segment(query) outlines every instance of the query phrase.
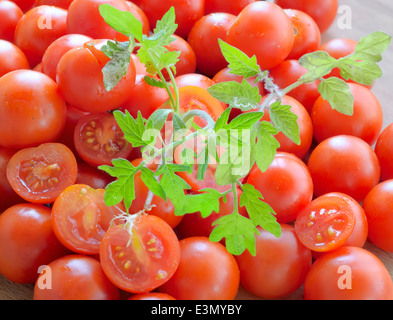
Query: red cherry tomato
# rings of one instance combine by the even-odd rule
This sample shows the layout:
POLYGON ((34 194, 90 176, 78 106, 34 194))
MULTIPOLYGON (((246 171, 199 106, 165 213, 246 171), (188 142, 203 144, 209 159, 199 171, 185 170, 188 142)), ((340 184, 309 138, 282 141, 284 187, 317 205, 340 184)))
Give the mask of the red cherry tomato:
POLYGON ((301 210, 305 208, 311 201, 313 194, 313 185, 311 177, 307 167, 302 161, 295 156, 287 153, 278 152, 275 157, 272 163, 265 172, 261 172, 258 167, 254 167, 247 179, 247 183, 252 184, 255 188, 261 192, 265 202, 269 204, 276 212, 278 221, 284 223, 294 221, 301 210))
POLYGON ((34 300, 118 300, 120 296, 119 289, 107 279, 103 271, 99 261, 91 257, 82 255, 68 255, 51 262, 43 271, 37 281, 34 288, 34 300), (51 288, 47 288, 49 276, 51 280, 51 288))
POLYGON ((191 237, 180 241, 181 252, 179 265, 174 275, 163 285, 159 289, 160 291, 168 294, 179 300, 233 300, 237 293, 239 286, 239 270, 235 258, 219 243, 210 242, 208 238, 202 237, 191 237))
POLYGON ((243 9, 231 26, 228 31, 227 38, 227 42, 243 51, 245 53, 250 56, 256 55, 257 61, 260 66, 264 71, 270 69, 281 63, 288 55, 291 52, 295 38, 293 25, 290 19, 280 7, 273 3, 262 1, 258 1, 248 5, 247 7, 243 9))
POLYGON ((375 147, 375 152, 378 158, 380 164, 381 170, 381 180, 393 179, 393 161, 392 163, 393 155, 393 124, 389 124, 383 131, 378 138, 375 147))
POLYGON ((54 141, 59 137, 64 127, 66 120, 66 104, 59 91, 57 84, 47 76, 39 72, 27 70, 17 70, 9 73, 0 78, 0 119, 3 119, 0 129, 0 145, 13 148, 21 148, 25 147, 36 146, 42 143, 54 141))
POLYGON ((60 59, 65 53, 74 48, 82 46, 85 43, 92 40, 92 38, 83 35, 77 34, 68 34, 55 40, 46 50, 43 56, 42 61, 42 72, 46 74, 56 81, 56 71, 58 63, 60 59))
POLYGON ((302 11, 293 9, 284 9, 285 12, 291 20, 294 26, 295 30, 295 38, 293 47, 287 59, 298 59, 305 54, 316 51, 318 50, 321 40, 321 34, 318 26, 314 19, 306 13, 302 11))
POLYGON ((0 215, 0 274, 12 281, 18 283, 34 283, 38 276, 38 269, 41 265, 45 265, 58 258, 66 254, 67 250, 63 247, 57 239, 52 229, 51 222, 51 209, 45 206, 38 204, 22 203, 10 207, 0 215))
POLYGON ((54 202, 52 210, 52 225, 56 236, 63 245, 74 252, 84 254, 98 254, 102 238, 112 223, 113 219, 122 212, 120 208, 106 206, 104 200, 105 189, 93 189, 87 185, 79 184, 75 184, 64 189, 54 202))
POLYGON ((66 101, 70 104, 85 112, 105 112, 119 107, 128 99, 129 91, 133 88, 135 81, 135 67, 132 57, 127 72, 127 73, 111 91, 107 91, 104 85, 102 69, 110 59, 99 49, 108 42, 105 40, 99 40, 86 43, 83 47, 74 48, 65 53, 61 58, 58 64, 57 71, 57 82, 66 101))
POLYGON ((103 4, 108 4, 120 10, 131 12, 142 24, 144 33, 147 34, 149 31, 149 23, 144 13, 140 9, 140 8, 128 1, 122 0, 74 0, 69 7, 67 21, 67 33, 72 34, 82 34, 90 37, 94 39, 116 39, 119 41, 127 41, 128 38, 115 30, 107 24, 101 16, 99 10, 99 6, 103 4))
POLYGON ((375 95, 367 88, 359 84, 353 83, 349 83, 350 90, 354 98, 353 115, 349 116, 343 114, 332 108, 329 102, 320 97, 316 101, 312 110, 311 115, 314 131, 314 136, 318 143, 330 137, 340 135, 352 135, 360 138, 372 146, 375 143, 381 131, 383 124, 383 113, 381 105, 375 95))
POLYGON ((356 219, 352 209, 347 202, 338 195, 333 195, 327 196, 323 195, 315 199, 302 210, 298 215, 295 224, 295 230, 301 242, 307 247, 312 250, 322 252, 330 251, 336 249, 344 244, 348 240, 351 235, 355 225, 356 219))
POLYGON ((260 234, 256 236, 256 254, 254 257, 247 251, 235 258, 240 268, 240 281, 242 286, 249 292, 259 297, 272 299, 277 298, 284 297, 297 290, 302 285, 311 266, 312 258, 311 251, 302 244, 297 237, 293 227, 286 224, 281 224, 282 233, 280 237, 277 237, 259 227, 260 234))
POLYGON ((3 0, 5 1, 0 1, 0 18, 1 22, 0 29, 0 39, 6 40, 10 42, 14 42, 14 35, 16 26, 19 21, 23 16, 23 12, 19 6, 12 1, 3 0))
MULTIPOLYGON (((26 57, 22 51, 16 46, 10 42, 4 40, 0 40, 0 77, 11 71, 22 69, 30 69, 29 63, 26 57)), ((0 4, 1 6, 1 1, 0 4)))
POLYGON ((315 21, 318 25, 321 33, 325 32, 332 24, 337 15, 338 5, 338 0, 304 0, 300 1, 296 0, 275 0, 275 3, 285 9, 296 9, 304 12, 311 16, 315 21))
POLYGON ((304 298, 307 300, 393 300, 393 283, 388 271, 379 258, 369 251, 361 248, 355 247, 345 246, 336 250, 324 254, 315 261, 307 275, 304 285, 304 298))
POLYGON ((187 86, 196 86, 201 88, 206 89, 215 84, 215 83, 212 79, 207 76, 201 74, 195 73, 191 73, 187 74, 181 75, 175 78, 176 82, 176 85, 180 88, 187 86))
POLYGON ((186 39, 191 29, 195 22, 201 18, 204 14, 204 0, 195 0, 191 1, 183 0, 169 0, 165 1, 157 0, 140 0, 140 7, 146 15, 148 17, 151 29, 154 29, 156 25, 156 21, 160 20, 168 10, 172 7, 174 7, 176 16, 176 23, 179 25, 175 33, 184 39, 186 39))
POLYGON ((66 28, 67 10, 52 6, 42 6, 31 9, 23 16, 18 23, 15 30, 15 43, 25 54, 29 62, 31 67, 33 67, 40 63, 45 52, 49 45, 58 38, 66 34, 67 33, 66 28))
POLYGON ((101 242, 100 251, 100 256, 101 264, 105 273, 111 281, 113 283, 124 291, 135 293, 145 293, 159 287, 171 278, 179 265, 180 255, 180 251, 179 242, 172 228, 162 219, 151 215, 143 215, 136 218, 130 227, 126 224, 111 227, 105 234, 101 242))
POLYGON ((75 183, 77 175, 77 165, 75 157, 67 147, 58 143, 47 143, 34 148, 26 148, 19 151, 11 158, 7 167, 7 177, 12 188, 23 198, 27 201, 31 202, 44 204, 53 202, 65 188, 75 183))
POLYGON ((393 180, 386 180, 377 185, 368 193, 363 202, 363 206, 369 225, 368 239, 380 248, 389 252, 393 252, 393 242, 392 221, 392 217, 391 213, 393 208, 393 180))
POLYGON ((379 182, 380 174, 380 167, 377 156, 371 147, 365 142, 358 137, 341 135, 329 138, 321 142, 313 151, 310 156, 308 163, 308 167, 313 180, 315 197, 331 192, 340 192, 350 196, 359 202, 361 202, 370 190, 379 182))
POLYGON ((222 54, 218 41, 219 38, 225 41, 227 32, 230 26, 236 18, 236 16, 228 13, 218 12, 204 16, 195 23, 188 36, 188 42, 195 52, 198 71, 209 77, 213 77, 217 72, 226 67, 228 64, 222 54))

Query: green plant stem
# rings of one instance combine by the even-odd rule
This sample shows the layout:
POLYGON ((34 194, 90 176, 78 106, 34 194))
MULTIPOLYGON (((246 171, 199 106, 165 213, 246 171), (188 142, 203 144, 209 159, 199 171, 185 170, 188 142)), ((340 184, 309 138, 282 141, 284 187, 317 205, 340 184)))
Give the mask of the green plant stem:
POLYGON ((175 100, 174 109, 175 113, 179 114, 180 103, 179 90, 177 85, 172 71, 171 68, 167 67, 166 66, 167 73, 168 73, 171 80, 171 82, 175 92, 175 100))

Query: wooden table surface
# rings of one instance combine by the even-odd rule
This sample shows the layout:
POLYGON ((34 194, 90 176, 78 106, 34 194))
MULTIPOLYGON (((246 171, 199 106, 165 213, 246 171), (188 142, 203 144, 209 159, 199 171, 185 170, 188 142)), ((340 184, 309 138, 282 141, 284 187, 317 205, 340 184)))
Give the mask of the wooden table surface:
MULTIPOLYGON (((346 13, 351 12, 351 29, 343 29, 339 23, 344 19, 343 14, 338 14, 336 20, 329 30, 323 36, 323 41, 333 38, 348 38, 356 40, 375 31, 383 31, 393 36, 393 0, 339 0, 341 11, 338 12, 346 13)), ((384 128, 393 121, 393 45, 391 45, 388 50, 383 56, 383 60, 380 65, 384 73, 381 79, 377 81, 372 90, 379 100, 382 106, 384 113, 384 128)), ((33 285, 22 285, 14 284, 0 275, 0 300, 15 300, 32 299, 32 291, 33 285)), ((365 247, 375 253, 384 263, 393 278, 393 253, 387 253, 377 248, 370 243, 366 243, 365 247)), ((238 299, 257 299, 257 298, 241 289, 239 290, 238 299)), ((288 299, 302 299, 302 288, 285 298, 288 299)))

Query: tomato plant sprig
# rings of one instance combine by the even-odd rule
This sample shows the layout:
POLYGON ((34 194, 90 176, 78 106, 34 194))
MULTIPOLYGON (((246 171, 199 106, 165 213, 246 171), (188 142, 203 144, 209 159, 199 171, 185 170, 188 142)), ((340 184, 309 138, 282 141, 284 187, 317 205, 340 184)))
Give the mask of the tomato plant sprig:
POLYGON ((207 90, 215 98, 230 105, 215 121, 206 111, 194 110, 182 113, 180 104, 179 91, 174 77, 180 52, 171 52, 165 47, 174 40, 172 36, 176 29, 174 8, 170 9, 156 25, 152 35, 147 36, 142 33, 142 25, 131 13, 120 11, 109 5, 100 5, 100 12, 105 21, 116 30, 129 37, 129 41, 124 43, 109 41, 102 51, 111 59, 103 69, 104 79, 107 90, 112 89, 125 73, 133 50, 137 47, 137 55, 150 74, 157 75, 159 80, 152 77, 144 77, 149 85, 167 89, 172 109, 157 109, 147 120, 139 113, 135 119, 127 112, 114 111, 114 115, 127 140, 135 147, 142 147, 144 158, 137 168, 125 159, 114 159, 111 166, 99 167, 117 179, 106 187, 105 199, 106 205, 115 205, 123 201, 128 212, 135 197, 134 176, 139 170, 143 181, 149 189, 148 205, 153 194, 173 203, 176 215, 198 212, 204 217, 219 211, 219 204, 229 193, 233 193, 234 205, 233 213, 217 219, 210 237, 211 241, 221 241, 224 237, 228 252, 238 255, 246 250, 255 255, 255 234, 259 234, 258 225, 278 237, 281 233, 281 228, 275 217, 274 211, 263 199, 263 195, 251 185, 241 182, 255 164, 264 173, 272 162, 280 145, 275 136, 281 131, 296 144, 301 144, 296 114, 292 113, 289 105, 282 105, 281 100, 284 95, 302 84, 320 80, 319 91, 324 99, 328 100, 336 111, 349 115, 353 114, 353 98, 346 81, 336 78, 324 78, 334 68, 340 68, 342 77, 366 84, 371 84, 382 74, 377 64, 390 42, 390 37, 381 32, 374 33, 362 39, 353 54, 337 60, 325 52, 318 51, 303 56, 298 62, 309 71, 292 85, 282 89, 276 86, 269 76, 269 72, 261 69, 255 56, 249 57, 238 49, 221 40, 218 41, 231 73, 245 77, 241 83, 233 81, 215 84, 207 90), (216 164, 215 177, 217 186, 229 186, 224 193, 212 188, 200 189, 198 194, 189 194, 190 185, 177 173, 197 171, 197 180, 202 180, 211 161, 216 164), (246 80, 255 76, 257 81, 263 82, 269 94, 263 99, 258 90, 246 80), (168 119, 173 129, 169 143, 161 133, 168 119), (179 146, 184 147, 181 153, 182 163, 174 163, 172 152, 179 146), (196 151, 185 144, 198 137, 203 147, 196 151), (229 122, 229 116, 233 107, 244 112, 229 122), (207 124, 203 129, 192 120, 196 117, 204 118, 207 124), (160 161, 154 171, 146 165, 155 159, 160 161), (269 110, 271 122, 261 120, 265 110, 269 110), (245 206, 249 217, 240 216, 239 206, 245 206), (165 80, 162 70, 168 72, 170 83, 165 80), (157 141, 161 141, 161 147, 157 147, 157 141), (239 199, 238 189, 242 191, 239 199))

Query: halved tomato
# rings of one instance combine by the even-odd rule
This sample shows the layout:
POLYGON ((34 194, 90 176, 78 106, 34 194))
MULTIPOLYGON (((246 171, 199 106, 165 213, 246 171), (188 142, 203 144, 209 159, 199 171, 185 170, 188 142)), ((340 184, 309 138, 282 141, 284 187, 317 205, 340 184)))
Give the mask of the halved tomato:
POLYGON ((150 215, 143 215, 141 216, 134 216, 133 222, 128 222, 125 224, 111 227, 105 234, 102 240, 100 248, 100 259, 104 272, 111 281, 122 290, 134 293, 143 293, 148 292, 160 286, 170 279, 176 270, 180 260, 180 247, 179 242, 172 228, 163 219, 150 215))
POLYGON ((75 183, 77 176, 77 162, 74 155, 70 149, 64 145, 59 143, 46 143, 36 147, 23 149, 14 154, 10 160, 7 167, 7 178, 12 188, 24 199, 29 202, 45 204, 53 202, 62 191, 67 187, 75 183))

